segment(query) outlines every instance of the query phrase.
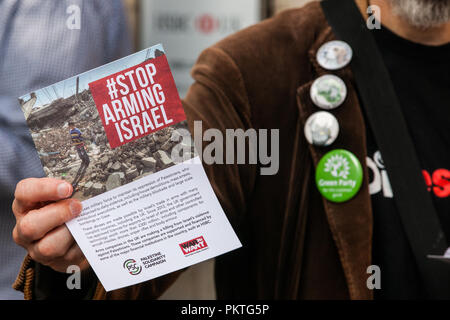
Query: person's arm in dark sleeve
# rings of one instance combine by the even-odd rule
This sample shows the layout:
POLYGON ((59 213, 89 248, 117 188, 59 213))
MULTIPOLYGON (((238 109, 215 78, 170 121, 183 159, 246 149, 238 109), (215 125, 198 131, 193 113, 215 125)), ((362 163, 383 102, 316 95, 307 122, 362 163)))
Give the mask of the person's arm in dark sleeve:
MULTIPOLYGON (((225 138, 227 129, 241 129, 245 130, 252 128, 251 117, 251 110, 244 81, 238 67, 231 57, 219 47, 216 46, 203 51, 191 73, 195 82, 190 88, 183 103, 192 135, 194 131, 194 121, 202 121, 202 136, 205 131, 211 128, 218 129, 225 138)), ((245 217, 246 207, 253 189, 257 173, 257 165, 245 164, 238 165, 236 159, 233 164, 215 164, 209 165, 202 163, 211 184, 232 226, 239 229, 245 217)), ((203 150, 211 141, 203 141, 203 150)), ((226 153, 224 144, 224 158, 226 153)))

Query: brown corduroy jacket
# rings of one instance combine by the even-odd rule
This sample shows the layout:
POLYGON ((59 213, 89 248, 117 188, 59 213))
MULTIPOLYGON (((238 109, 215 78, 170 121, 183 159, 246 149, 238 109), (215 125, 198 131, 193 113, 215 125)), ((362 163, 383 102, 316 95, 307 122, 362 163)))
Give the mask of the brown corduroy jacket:
MULTIPOLYGON (((279 170, 275 176, 261 176, 258 165, 204 165, 210 181, 230 221, 243 244, 243 248, 216 258, 216 285, 219 298, 296 299, 372 299, 372 293, 367 287, 367 267, 371 265, 372 235, 372 213, 367 179, 365 126, 350 67, 331 72, 323 69, 316 62, 316 52, 321 45, 335 37, 325 18, 319 3, 313 2, 300 9, 289 10, 229 37, 203 52, 192 71, 195 81, 183 102, 188 121, 193 130, 193 120, 202 120, 203 130, 210 128, 227 129, 280 129, 279 170), (346 82, 348 95, 343 105, 331 111, 340 122, 340 135, 331 147, 321 148, 308 144, 303 133, 304 124, 309 115, 318 110, 309 97, 310 86, 316 78, 327 73, 336 74, 346 82), (315 167, 323 154, 337 148, 347 149, 356 155, 363 167, 364 177, 362 188, 352 200, 340 204, 332 203, 321 197, 314 183, 315 167)), ((179 276, 178 272, 145 283, 106 293, 96 278, 92 276, 90 299, 150 299, 158 297, 179 276)), ((27 257, 14 287, 25 292, 25 298, 50 298, 55 296, 51 276, 42 274, 44 268, 27 257)))

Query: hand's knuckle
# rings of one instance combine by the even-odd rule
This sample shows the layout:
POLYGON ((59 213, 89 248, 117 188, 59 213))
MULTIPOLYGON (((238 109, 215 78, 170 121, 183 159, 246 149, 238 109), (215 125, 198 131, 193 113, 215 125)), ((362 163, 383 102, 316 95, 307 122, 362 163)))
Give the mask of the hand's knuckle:
POLYGON ((79 260, 80 254, 79 250, 70 250, 65 254, 64 259, 67 263, 72 264, 73 264, 79 260))
POLYGON ((32 259, 33 260, 42 264, 47 265, 47 264, 49 260, 47 257, 42 256, 38 249, 36 244, 31 246, 28 249, 28 253, 32 259))
POLYGON ((30 218, 26 216, 25 217, 21 219, 18 225, 18 233, 25 239, 33 239, 35 236, 36 229, 34 224, 31 218, 30 218))
POLYGON ((39 254, 40 255, 44 258, 46 259, 50 259, 56 257, 57 257, 58 251, 54 244, 51 242, 45 241, 41 241, 37 246, 37 250, 39 254))
POLYGON ((15 192, 15 198, 20 198, 20 196, 24 187, 24 184, 26 184, 25 180, 23 180, 19 181, 16 185, 15 192))
POLYGON ((25 179, 18 182, 16 186, 15 193, 15 198, 22 200, 26 199, 26 197, 29 192, 30 185, 32 182, 32 178, 28 178, 30 179, 25 179))
POLYGON ((16 199, 14 199, 11 207, 12 208, 12 212, 15 214, 18 214, 19 212, 18 204, 16 199))
POLYGON ((21 244, 21 240, 18 234, 17 227, 17 225, 16 225, 13 230, 12 233, 12 237, 15 243, 20 245, 21 244))

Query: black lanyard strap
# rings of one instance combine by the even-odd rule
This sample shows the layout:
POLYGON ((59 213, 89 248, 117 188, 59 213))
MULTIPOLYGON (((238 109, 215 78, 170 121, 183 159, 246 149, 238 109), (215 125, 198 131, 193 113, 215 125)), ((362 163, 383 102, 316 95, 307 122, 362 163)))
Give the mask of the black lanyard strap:
POLYGON ((442 255, 447 248, 447 243, 431 198, 427 191, 418 158, 389 75, 375 41, 367 26, 358 8, 353 0, 325 0, 321 4, 327 19, 337 38, 348 43, 353 48, 353 58, 350 66, 353 72, 360 98, 368 120, 388 171, 396 205, 405 231, 414 255, 421 276, 429 297, 444 299, 450 297, 450 269, 446 264, 426 258, 428 254, 442 255))

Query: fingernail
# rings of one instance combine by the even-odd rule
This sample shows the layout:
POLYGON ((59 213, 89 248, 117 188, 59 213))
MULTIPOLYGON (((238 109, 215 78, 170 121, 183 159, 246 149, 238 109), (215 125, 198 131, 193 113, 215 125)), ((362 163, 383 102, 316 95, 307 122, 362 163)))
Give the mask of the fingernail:
POLYGON ((69 205, 70 211, 72 215, 72 216, 76 217, 77 216, 81 213, 82 209, 82 206, 80 202, 78 201, 71 201, 69 205))
POLYGON ((66 198, 70 196, 71 190, 70 186, 69 184, 64 182, 58 185, 57 190, 58 196, 62 198, 66 198))

